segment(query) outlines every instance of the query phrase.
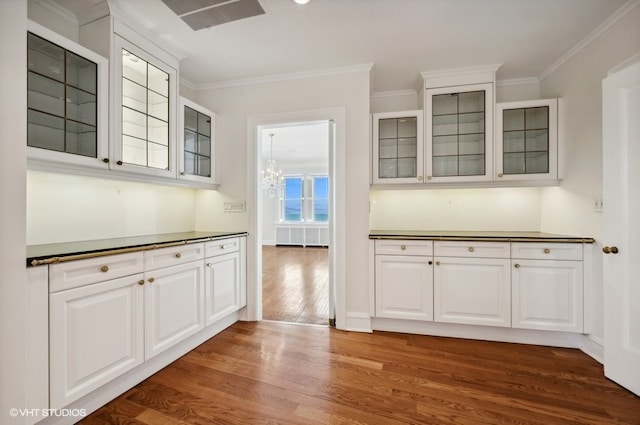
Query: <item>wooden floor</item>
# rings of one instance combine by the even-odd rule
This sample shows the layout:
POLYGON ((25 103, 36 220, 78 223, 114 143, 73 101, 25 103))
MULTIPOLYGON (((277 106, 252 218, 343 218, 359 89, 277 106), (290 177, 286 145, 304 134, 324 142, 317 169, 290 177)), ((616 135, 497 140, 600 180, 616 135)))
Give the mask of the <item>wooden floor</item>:
POLYGON ((311 326, 271 322, 239 322, 213 338, 86 418, 81 424, 372 424, 447 424, 466 425, 489 424, 552 425, 581 424, 640 424, 640 399, 603 377, 602 366, 579 350, 378 332, 372 334, 342 332, 329 327, 311 326))
POLYGON ((329 303, 329 279, 328 248, 285 247, 263 246, 262 252, 263 272, 263 319, 270 320, 311 324, 328 324, 329 303))

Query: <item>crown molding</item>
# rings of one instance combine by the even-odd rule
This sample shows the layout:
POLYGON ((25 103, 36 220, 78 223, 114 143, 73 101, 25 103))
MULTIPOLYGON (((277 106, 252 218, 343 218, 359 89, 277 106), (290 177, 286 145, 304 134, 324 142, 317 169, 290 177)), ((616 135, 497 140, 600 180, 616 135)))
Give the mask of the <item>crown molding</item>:
POLYGON ((540 79, 537 77, 529 77, 525 78, 521 78, 501 80, 496 81, 496 85, 502 87, 516 86, 531 85, 536 85, 540 83, 540 79))
POLYGON ((491 65, 486 65, 467 67, 448 69, 435 70, 431 71, 426 71, 420 72, 421 77, 425 79, 443 77, 447 77, 476 74, 485 72, 490 73, 495 73, 503 64, 489 64, 491 65))
POLYGON ((196 91, 196 87, 192 82, 181 76, 179 78, 179 84, 184 86, 189 89, 193 91, 196 91))
POLYGON ((395 97, 408 96, 416 96, 418 92, 415 90, 409 89, 404 90, 386 91, 379 92, 375 92, 370 95, 370 99, 381 98, 395 97))
POLYGON ((198 84, 194 85, 194 91, 199 91, 224 88, 271 83, 276 82, 337 75, 358 72, 370 72, 373 67, 373 63, 363 64, 341 67, 322 69, 282 74, 277 74, 268 76, 224 81, 215 83, 198 84))
POLYGON ((640 53, 637 53, 621 63, 615 66, 608 70, 607 75, 611 75, 612 74, 620 71, 636 63, 640 62, 640 53))
POLYGON ((538 78, 542 81, 557 70, 574 56, 589 45, 617 23, 619 21, 640 5, 640 0, 629 0, 591 32, 540 74, 538 78))
POLYGON ((110 8, 107 0, 103 0, 102 2, 88 9, 81 12, 77 17, 79 25, 81 26, 110 15, 110 8))
POLYGON ((59 16, 75 25, 79 25, 78 17, 72 12, 68 9, 60 5, 53 0, 34 0, 34 2, 49 10, 59 16))

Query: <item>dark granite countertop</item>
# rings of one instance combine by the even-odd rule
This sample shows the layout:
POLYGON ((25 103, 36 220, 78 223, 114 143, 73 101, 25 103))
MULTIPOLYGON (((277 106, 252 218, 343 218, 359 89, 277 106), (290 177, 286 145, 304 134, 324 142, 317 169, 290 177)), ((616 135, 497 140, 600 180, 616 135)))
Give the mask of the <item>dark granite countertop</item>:
POLYGON ((217 232, 185 232, 106 239, 59 243, 27 246, 27 266, 59 262, 85 255, 94 254, 91 256, 108 255, 114 254, 116 250, 126 249, 139 250, 153 249, 166 246, 183 244, 237 236, 246 235, 245 231, 219 231, 217 232))
POLYGON ((440 231, 418 230, 370 230, 369 235, 369 239, 400 239, 415 240, 474 241, 520 242, 544 242, 587 243, 595 243, 594 239, 590 237, 580 237, 538 232, 514 231, 440 231))

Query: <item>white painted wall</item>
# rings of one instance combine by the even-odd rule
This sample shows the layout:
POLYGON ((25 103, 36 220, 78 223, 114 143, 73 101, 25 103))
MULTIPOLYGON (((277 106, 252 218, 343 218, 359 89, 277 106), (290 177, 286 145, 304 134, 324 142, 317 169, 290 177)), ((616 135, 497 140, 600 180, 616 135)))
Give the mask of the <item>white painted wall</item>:
POLYGON ((2 67, 0 107, 0 244, 0 424, 15 424, 24 423, 24 417, 11 417, 9 408, 25 408, 26 308, 26 271, 25 267, 26 249, 25 223, 26 117, 26 75, 24 67, 6 65, 10 63, 26 64, 26 24, 27 10, 26 3, 21 0, 2 0, 0 4, 0 56, 8 61, 2 67))
POLYGON ((195 190, 158 185, 52 173, 29 171, 27 182, 27 241, 28 245, 156 234, 191 231, 195 229, 195 190))

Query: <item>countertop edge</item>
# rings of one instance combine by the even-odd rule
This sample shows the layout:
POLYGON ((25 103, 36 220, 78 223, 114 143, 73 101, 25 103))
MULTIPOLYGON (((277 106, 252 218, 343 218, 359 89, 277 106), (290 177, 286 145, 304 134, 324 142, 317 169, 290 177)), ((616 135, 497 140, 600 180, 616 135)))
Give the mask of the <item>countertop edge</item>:
POLYGON ((207 242, 222 239, 248 235, 247 231, 231 231, 229 232, 214 232, 219 234, 208 236, 198 236, 183 238, 173 239, 169 237, 166 241, 151 243, 131 244, 129 245, 125 244, 115 247, 100 249, 92 249, 82 250, 61 254, 27 256, 26 263, 27 267, 32 267, 82 259, 99 257, 124 253, 144 251, 174 246, 185 245, 191 243, 207 242))
POLYGON ((573 243, 590 244, 595 243, 595 238, 583 237, 559 236, 555 237, 545 236, 465 236, 443 235, 423 235, 417 234, 413 235, 399 234, 380 234, 372 233, 368 235, 370 240, 421 240, 444 241, 458 241, 489 242, 537 242, 560 243, 573 243))

